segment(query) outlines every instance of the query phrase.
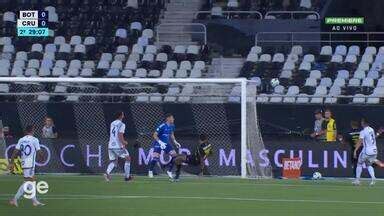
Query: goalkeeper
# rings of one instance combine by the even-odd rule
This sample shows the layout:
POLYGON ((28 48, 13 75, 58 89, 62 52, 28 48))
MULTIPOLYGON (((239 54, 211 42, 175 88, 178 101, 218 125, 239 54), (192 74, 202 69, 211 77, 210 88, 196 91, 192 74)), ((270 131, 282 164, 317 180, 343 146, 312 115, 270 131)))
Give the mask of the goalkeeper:
POLYGON ((203 174, 204 164, 205 166, 205 160, 206 160, 208 156, 212 155, 212 145, 208 143, 208 140, 207 135, 203 134, 202 133, 199 137, 199 142, 194 151, 191 155, 180 154, 175 158, 176 170, 176 175, 174 179, 176 181, 180 180, 179 179, 182 164, 185 163, 189 165, 196 166, 200 166, 200 170, 199 174, 203 174))

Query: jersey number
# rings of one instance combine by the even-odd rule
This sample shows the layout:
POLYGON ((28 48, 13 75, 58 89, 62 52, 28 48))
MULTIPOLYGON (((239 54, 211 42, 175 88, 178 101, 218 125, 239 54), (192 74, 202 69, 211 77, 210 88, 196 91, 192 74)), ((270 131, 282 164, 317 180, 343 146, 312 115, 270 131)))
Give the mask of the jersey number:
POLYGON ((113 136, 116 137, 116 127, 113 127, 112 132, 113 136))
POLYGON ((374 134, 372 133, 370 133, 372 140, 372 141, 376 142, 375 138, 376 140, 376 138, 374 134))
POLYGON ((30 155, 32 151, 31 150, 31 146, 29 145, 25 145, 21 144, 20 149, 23 154, 27 156, 28 156, 30 155))

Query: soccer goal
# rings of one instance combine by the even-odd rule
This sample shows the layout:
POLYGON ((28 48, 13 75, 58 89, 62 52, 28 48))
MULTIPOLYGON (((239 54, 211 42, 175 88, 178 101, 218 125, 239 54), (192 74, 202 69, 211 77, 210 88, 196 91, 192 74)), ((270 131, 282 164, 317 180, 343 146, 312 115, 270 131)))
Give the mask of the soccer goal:
MULTIPOLYGON (((151 155, 152 134, 155 129, 162 121, 165 113, 174 113, 176 127, 175 136, 182 145, 178 152, 190 153, 194 149, 199 134, 207 134, 210 142, 214 147, 214 153, 206 162, 205 174, 220 176, 236 176, 256 178, 266 178, 272 175, 271 169, 259 127, 256 103, 256 86, 241 78, 226 79, 205 78, 77 78, 0 77, 0 83, 9 85, 10 93, 0 95, 14 105, 18 115, 10 114, 20 119, 21 126, 33 123, 37 128, 37 136, 41 136, 42 123, 45 117, 49 116, 53 118, 60 137, 55 140, 44 140, 46 151, 50 151, 50 160, 41 166, 42 172, 103 172, 107 162, 108 125, 113 119, 113 113, 119 110, 125 111, 127 128, 126 135, 130 144, 128 148, 134 160, 132 172, 138 174, 145 174, 151 155)), ((161 160, 164 164, 168 159, 166 155, 161 160)), ((186 172, 194 172, 186 168, 186 172)))

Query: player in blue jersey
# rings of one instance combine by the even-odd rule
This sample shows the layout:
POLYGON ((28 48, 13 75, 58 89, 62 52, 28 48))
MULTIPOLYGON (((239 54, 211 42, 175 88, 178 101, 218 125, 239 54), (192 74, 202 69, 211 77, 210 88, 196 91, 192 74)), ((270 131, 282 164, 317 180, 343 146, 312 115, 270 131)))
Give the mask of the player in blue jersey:
POLYGON ((175 149, 174 151, 173 147, 171 143, 172 141, 178 149, 182 146, 176 141, 174 133, 175 128, 174 123, 174 116, 171 114, 165 114, 165 122, 158 126, 156 130, 153 135, 154 140, 153 145, 154 151, 153 149, 152 159, 149 165, 149 170, 148 174, 149 178, 153 178, 153 170, 156 164, 160 161, 160 155, 162 150, 167 154, 169 154, 172 158, 168 164, 168 168, 167 173, 169 178, 173 179, 172 171, 174 163, 174 159, 177 155, 175 149))

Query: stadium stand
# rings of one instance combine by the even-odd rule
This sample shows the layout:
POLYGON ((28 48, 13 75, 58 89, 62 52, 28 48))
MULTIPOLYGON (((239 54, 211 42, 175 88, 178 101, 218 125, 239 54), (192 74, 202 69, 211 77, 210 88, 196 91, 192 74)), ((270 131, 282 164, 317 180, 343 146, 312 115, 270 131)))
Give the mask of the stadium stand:
MULTIPOLYGON (((155 28, 161 18, 162 11, 166 9, 165 1, 145 1, 135 4, 130 1, 111 1, 107 3, 101 0, 93 1, 85 1, 71 0, 68 6, 66 1, 29 1, 16 1, 6 0, 1 2, 2 21, 0 27, 4 36, 0 38, 1 59, 0 76, 83 77, 114 77, 159 78, 198 78, 207 76, 210 61, 208 47, 202 44, 181 45, 156 45, 155 28), (21 38, 15 37, 16 11, 21 8, 35 8, 49 10, 51 36, 41 39, 21 38)), ((240 77, 245 77, 253 81, 259 93, 257 101, 265 103, 380 103, 384 84, 382 73, 384 58, 384 47, 351 45, 347 46, 341 44, 334 47, 326 45, 322 46, 319 52, 308 50, 299 45, 292 46, 290 50, 279 50, 269 47, 254 46, 250 50, 240 72, 240 77), (272 88, 268 82, 273 78, 279 78, 280 85, 272 88), (343 96, 357 96, 353 98, 339 98, 343 96)), ((197 90, 192 86, 181 88, 177 86, 113 86, 109 85, 89 86, 57 86, 38 84, 23 85, 15 83, 13 84, 1 84, 0 92, 40 92, 71 93, 88 92, 111 93, 139 93, 143 95, 125 100, 181 102, 190 100, 185 95, 197 90), (172 96, 181 93, 179 97, 172 96)), ((266 6, 264 1, 234 1, 230 0, 204 4, 203 10, 221 11, 226 10, 258 10, 262 11, 291 9, 320 11, 325 2, 321 1, 283 1, 280 6, 281 1, 271 1, 266 6)), ((70 96, 66 97, 56 96, 30 97, 5 97, 6 100, 64 100, 73 101, 91 99, 88 97, 70 96)), ((239 93, 235 86, 231 91, 230 101, 237 102, 233 97, 239 93)))
MULTIPOLYGON (((202 54, 207 52, 205 47, 198 44, 194 45, 177 45, 173 47, 169 45, 155 46, 154 28, 160 17, 160 12, 165 6, 164 1, 143 1, 135 7, 129 7, 131 1, 112 1, 107 4, 103 1, 82 1, 72 0, 69 5, 64 1, 44 1, 44 4, 38 4, 34 1, 13 4, 9 1, 2 1, 2 31, 5 36, 0 38, 1 64, 0 75, 4 76, 79 77, 118 77, 155 78, 160 77, 173 78, 198 78, 204 76, 206 69, 206 62, 201 60, 206 59, 202 54), (54 29, 55 36, 47 37, 42 40, 15 37, 16 16, 15 12, 21 8, 33 8, 49 10, 50 29, 54 29)), ((163 86, 145 86, 141 88, 125 86, 57 86, 32 84, 34 85, 3 84, 2 92, 24 92, 28 89, 37 92, 75 93, 82 92, 116 93, 129 92, 138 93, 142 92, 149 93, 167 92, 171 94, 176 92, 187 93, 191 91, 191 87, 177 91, 172 87, 168 90, 162 90, 163 86)), ((65 100, 76 101, 85 97, 68 96, 65 100)), ((163 98, 152 96, 150 101, 158 101, 163 98)), ((63 100, 63 97, 54 97, 53 100, 63 100)), ((39 97, 38 100, 47 100, 47 97, 39 97)), ((139 101, 144 99, 141 97, 136 97, 139 101)), ((17 99, 9 96, 9 100, 17 99)), ((172 97, 166 100, 174 101, 172 97)), ((22 97, 23 100, 32 98, 22 97)), ((184 96, 180 100, 187 100, 184 96)))
POLYGON ((337 45, 334 49, 330 46, 322 46, 320 53, 306 53, 301 46, 297 45, 292 47, 291 51, 287 53, 276 53, 272 55, 263 52, 263 48, 258 46, 252 47, 240 72, 240 77, 245 77, 251 80, 261 80, 261 84, 258 84, 259 97, 257 102, 270 102, 274 103, 283 101, 285 103, 361 103, 380 103, 379 97, 382 93, 382 73, 384 58, 384 47, 377 47, 369 46, 363 49, 356 45, 352 45, 348 47, 344 45, 337 45), (281 84, 271 89, 269 83, 272 78, 279 78, 281 84), (349 96, 354 96, 354 99, 348 98, 339 99, 335 97, 340 95, 349 96), (283 95, 290 96, 283 99, 279 95, 283 95), (364 53, 359 51, 364 49, 364 53))

